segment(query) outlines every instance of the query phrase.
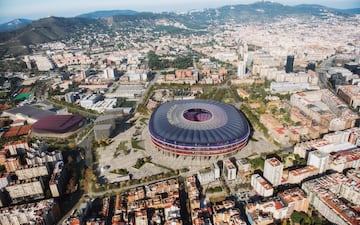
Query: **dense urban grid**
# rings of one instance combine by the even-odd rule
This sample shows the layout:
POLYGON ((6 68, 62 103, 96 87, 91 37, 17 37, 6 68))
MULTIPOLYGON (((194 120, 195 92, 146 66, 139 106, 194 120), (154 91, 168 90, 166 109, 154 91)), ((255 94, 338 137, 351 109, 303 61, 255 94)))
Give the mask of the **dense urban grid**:
POLYGON ((303 5, 285 16, 284 12, 291 9, 276 3, 263 2, 245 6, 227 6, 220 8, 179 13, 112 15, 85 14, 75 18, 50 17, 35 21, 15 31, 0 32, 0 224, 90 224, 178 225, 307 224, 360 224, 360 14, 350 14, 319 6, 303 5))

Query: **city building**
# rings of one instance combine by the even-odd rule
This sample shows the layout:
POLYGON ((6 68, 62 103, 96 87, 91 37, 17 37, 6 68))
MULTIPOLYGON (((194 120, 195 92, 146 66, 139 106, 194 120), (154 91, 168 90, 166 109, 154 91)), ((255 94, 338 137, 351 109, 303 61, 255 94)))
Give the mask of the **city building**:
POLYGON ((342 182, 341 187, 339 192, 340 196, 341 196, 353 204, 357 206, 360 206, 360 171, 358 170, 353 169, 349 171, 348 171, 346 175, 348 179, 347 181, 342 182))
POLYGON ((360 86, 350 85, 343 85, 341 86, 337 86, 337 94, 348 104, 353 108, 359 111, 360 111, 360 86))
POLYGON ((301 92, 291 95, 290 100, 291 105, 300 109, 302 113, 313 120, 319 124, 319 133, 326 133, 329 131, 337 131, 352 128, 359 119, 359 115, 350 110, 346 104, 342 101, 333 93, 326 89, 322 89, 318 91, 301 92))
POLYGON ((2 112, 2 116, 8 116, 13 120, 26 120, 28 124, 32 124, 39 120, 43 118, 51 115, 55 115, 56 113, 51 111, 45 110, 28 105, 23 105, 25 106, 20 106, 12 109, 6 110, 2 112))
POLYGON ((101 77, 108 80, 115 80, 116 74, 117 76, 116 72, 117 74, 116 68, 108 67, 106 68, 105 68, 101 77))
POLYGON ((357 149, 353 149, 342 151, 340 151, 335 153, 329 154, 328 168, 339 172, 343 172, 346 169, 352 168, 356 169, 360 169, 360 148, 355 148, 357 149))
POLYGON ((333 223, 341 225, 349 225, 347 224, 355 225, 360 223, 360 219, 358 216, 358 212, 353 208, 349 202, 345 201, 340 197, 338 195, 341 189, 342 184, 347 182, 348 180, 343 174, 339 173, 334 173, 330 175, 326 175, 319 178, 314 179, 307 181, 302 184, 302 188, 307 194, 311 204, 328 220, 333 223))
POLYGON ((225 178, 229 181, 235 180, 236 178, 237 173, 235 165, 228 159, 224 159, 223 162, 223 171, 225 178))
POLYGON ((94 128, 95 139, 98 140, 104 140, 110 138, 111 135, 113 131, 113 126, 110 124, 101 124, 99 125, 95 125, 94 128))
MULTIPOLYGON (((11 181, 11 174, 9 173, 2 173, 4 174, 0 174, 0 189, 2 189, 8 185, 11 181)), ((1 203, 1 202, 0 200, 0 205, 1 203)), ((1 197, 0 199, 1 200, 1 197)))
POLYGON ((30 56, 30 59, 33 60, 34 60, 38 70, 41 71, 48 71, 55 68, 54 65, 51 60, 48 56, 38 55, 33 55, 35 56, 30 56))
POLYGON ((254 189, 254 190, 257 194, 265 197, 269 197, 273 195, 274 190, 270 184, 262 177, 258 174, 253 174, 251 177, 251 184, 254 189))
POLYGON ((319 151, 311 151, 308 156, 307 165, 311 165, 317 167, 319 171, 319 173, 323 173, 324 172, 328 169, 328 165, 329 155, 330 154, 319 151))
POLYGON ((268 158, 270 159, 266 159, 264 165, 264 178, 266 178, 273 186, 277 186, 281 184, 282 180, 283 169, 283 165, 278 159, 274 158, 268 158))
POLYGON ((51 193, 53 197, 58 197, 62 195, 64 191, 65 187, 65 179, 66 177, 65 170, 63 170, 64 165, 63 161, 60 161, 56 163, 52 174, 50 178, 49 185, 51 193))
POLYGON ((13 203, 21 202, 25 199, 28 201, 33 200, 40 199, 44 198, 44 186, 43 182, 41 178, 32 178, 31 180, 23 181, 12 182, 6 187, 5 188, 9 195, 13 203))
POLYGON ((285 217, 289 218, 294 211, 301 212, 308 212, 309 204, 309 200, 306 195, 304 191, 299 188, 293 188, 278 193, 278 196, 288 209, 287 216, 285 217))
POLYGON ((16 177, 17 175, 18 180, 28 180, 35 177, 40 177, 49 175, 48 168, 46 165, 37 165, 31 166, 25 165, 27 166, 23 166, 15 171, 16 177))
POLYGON ((69 92, 64 95, 65 99, 66 102, 70 103, 74 103, 76 99, 76 93, 72 92, 69 92))
POLYGON ((236 165, 238 170, 238 174, 245 175, 250 174, 252 171, 252 166, 250 162, 245 158, 241 158, 236 160, 236 165))
POLYGON ((97 102, 101 100, 101 96, 96 94, 89 94, 85 96, 80 100, 80 106, 84 107, 85 108, 89 109, 97 102))
POLYGON ((244 78, 246 74, 246 66, 245 62, 241 61, 238 63, 237 73, 237 77, 240 78, 244 78))
POLYGON ((14 172, 20 168, 21 168, 20 159, 19 157, 14 157, 10 158, 7 158, 4 163, 5 168, 7 172, 14 172))
POLYGON ((299 188, 292 188, 278 193, 277 197, 268 198, 260 201, 256 201, 253 203, 249 203, 245 205, 245 212, 247 217, 250 224, 271 224, 275 220, 281 220, 285 219, 290 218, 294 211, 302 212, 300 211, 307 213, 309 205, 309 200, 307 196, 304 191, 299 188))
POLYGON ((0 208, 0 224, 4 225, 27 224, 34 224, 51 225, 55 224, 60 220, 61 216, 59 205, 52 199, 46 199, 38 202, 19 205, 0 208))
POLYGON ((26 164, 29 166, 40 165, 49 164, 53 166, 56 162, 64 160, 63 159, 63 157, 61 151, 57 150, 51 152, 45 151, 40 150, 42 149, 34 148, 29 148, 31 149, 26 152, 26 158, 25 156, 26 164))
POLYGON ((294 59, 294 55, 288 55, 287 58, 285 68, 286 73, 292 73, 293 71, 294 59))
POLYGON ((27 140, 19 140, 17 141, 8 142, 4 145, 4 149, 7 150, 10 156, 16 156, 16 155, 25 153, 25 151, 29 149, 29 145, 27 140))
POLYGON ((317 175, 319 172, 319 168, 316 167, 312 165, 311 165, 288 171, 288 174, 287 183, 294 184, 298 184, 302 182, 305 179, 309 177, 317 175))
MULTIPOLYGON (((206 167, 206 168, 199 170, 197 174, 197 177, 199 181, 202 185, 210 183, 214 181, 215 181, 216 177, 215 179, 216 172, 214 167, 206 167)), ((212 164, 215 165, 217 164, 212 164)), ((219 178, 218 176, 217 178, 219 178)))
POLYGON ((246 225, 246 222, 241 219, 240 214, 240 210, 236 208, 235 207, 235 201, 226 200, 224 201, 215 203, 212 208, 213 212, 213 218, 214 224, 219 225, 224 223, 228 224, 239 225, 246 225))

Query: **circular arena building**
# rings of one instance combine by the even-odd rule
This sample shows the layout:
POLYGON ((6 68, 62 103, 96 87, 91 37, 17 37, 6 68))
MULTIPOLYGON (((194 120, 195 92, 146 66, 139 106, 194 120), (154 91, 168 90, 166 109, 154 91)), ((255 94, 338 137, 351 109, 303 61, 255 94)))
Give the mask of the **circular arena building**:
POLYGON ((183 100, 168 102, 161 105, 154 111, 149 121, 149 131, 153 144, 159 149, 174 155, 193 156, 215 156, 228 154, 236 152, 246 145, 250 134, 250 127, 248 122, 244 115, 238 110, 234 106, 220 102, 205 100, 183 100))

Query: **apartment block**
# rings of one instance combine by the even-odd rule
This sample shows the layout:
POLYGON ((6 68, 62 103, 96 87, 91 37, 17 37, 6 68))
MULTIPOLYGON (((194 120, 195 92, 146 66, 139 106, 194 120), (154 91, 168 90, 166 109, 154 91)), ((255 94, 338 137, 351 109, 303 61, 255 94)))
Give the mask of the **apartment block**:
POLYGON ((223 162, 223 171, 225 176, 227 180, 232 181, 230 180, 235 180, 236 178, 236 168, 234 164, 228 159, 224 159, 223 162))
POLYGON ((271 185, 262 177, 258 174, 253 174, 251 177, 251 184, 254 189, 256 193, 262 196, 267 197, 272 196, 274 191, 271 185))
POLYGON ((275 158, 268 158, 270 159, 266 159, 264 165, 264 178, 266 178, 273 186, 277 186, 281 184, 282 181, 283 167, 282 163, 277 159, 275 158))

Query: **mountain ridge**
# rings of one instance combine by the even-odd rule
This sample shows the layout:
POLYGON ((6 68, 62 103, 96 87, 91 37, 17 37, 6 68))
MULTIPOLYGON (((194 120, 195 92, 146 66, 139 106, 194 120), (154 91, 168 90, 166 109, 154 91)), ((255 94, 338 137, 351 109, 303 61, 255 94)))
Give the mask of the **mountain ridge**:
POLYGON ((351 9, 345 10, 334 9, 319 5, 314 5, 304 4, 296 6, 289 6, 278 3, 266 2, 259 2, 251 4, 228 5, 217 8, 189 11, 185 13, 167 12, 160 13, 142 12, 138 12, 130 10, 120 10, 98 11, 92 12, 88 14, 80 14, 85 17, 72 17, 68 18, 60 17, 50 17, 37 20, 21 28, 12 31, 4 32, 0 32, 0 57, 9 56, 15 56, 21 54, 26 54, 30 52, 29 45, 33 45, 51 41, 60 41, 70 37, 75 37, 90 31, 99 33, 106 30, 131 32, 137 29, 145 29, 149 31, 175 33, 190 34, 197 31, 205 31, 209 25, 216 24, 224 24, 230 21, 238 23, 249 22, 271 22, 288 17, 313 18, 325 19, 330 15, 349 17, 353 16, 359 9, 351 9), (99 17, 97 18, 86 18, 88 17, 99 17))
POLYGON ((23 27, 32 22, 32 20, 21 18, 17 18, 2 24, 0 24, 0 32, 3 32, 15 30, 23 27))
POLYGON ((139 13, 139 12, 132 10, 97 10, 99 11, 95 11, 82 14, 75 16, 77 18, 83 18, 96 19, 118 15, 135 15, 139 13))

